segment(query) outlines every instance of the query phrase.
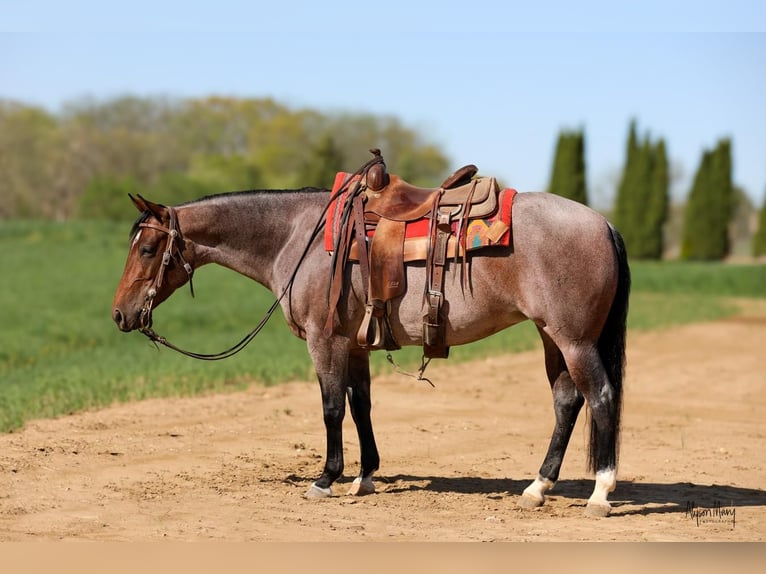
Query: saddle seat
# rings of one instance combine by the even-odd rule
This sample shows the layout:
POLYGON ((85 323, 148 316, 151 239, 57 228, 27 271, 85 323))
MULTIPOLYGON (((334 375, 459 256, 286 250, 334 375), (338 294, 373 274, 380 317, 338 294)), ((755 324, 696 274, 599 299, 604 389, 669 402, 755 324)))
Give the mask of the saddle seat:
MULTIPOLYGON (((348 238, 347 248, 341 249, 338 243, 334 252, 343 251, 345 259, 359 261, 366 286, 367 299, 365 316, 357 334, 357 343, 361 348, 394 350, 401 348, 392 336, 389 318, 391 301, 407 293, 405 261, 423 260, 426 266, 426 290, 423 297, 428 310, 423 318, 423 338, 424 358, 447 358, 449 349, 445 341, 443 309, 443 289, 444 271, 450 257, 460 258, 464 288, 467 275, 466 248, 465 240, 467 226, 471 220, 489 217, 498 211, 500 189, 494 177, 474 178, 477 172, 476 165, 467 165, 452 174, 437 188, 416 187, 397 176, 386 172, 386 166, 377 150, 372 150, 377 160, 360 174, 359 184, 361 203, 358 196, 353 218, 339 236, 348 238), (426 236, 406 241, 407 229, 411 224, 427 229, 426 236)), ((331 332, 332 311, 324 330, 327 335, 331 332)), ((332 310, 339 290, 336 286, 331 302, 332 310)), ((508 229, 501 222, 498 237, 508 229)), ((341 275, 336 272, 331 282, 341 275)))
POLYGON ((470 180, 466 183, 456 184, 451 188, 423 188, 412 185, 395 175, 391 175, 389 185, 378 191, 367 189, 365 207, 365 220, 373 223, 379 219, 401 222, 411 222, 425 218, 437 211, 449 211, 452 217, 458 218, 466 216, 470 218, 483 217, 494 212, 497 206, 497 184, 495 178, 481 178, 470 180), (462 213, 466 209, 470 211, 466 214, 462 213))
POLYGON ((426 188, 414 186, 397 176, 385 173, 385 164, 380 164, 372 167, 366 177, 365 183, 367 188, 366 194, 365 213, 370 213, 386 219, 409 222, 424 218, 433 210, 435 201, 443 205, 455 205, 464 202, 471 179, 479 169, 471 164, 464 166, 452 174, 438 188, 426 188), (451 190, 445 196, 446 190, 451 190))

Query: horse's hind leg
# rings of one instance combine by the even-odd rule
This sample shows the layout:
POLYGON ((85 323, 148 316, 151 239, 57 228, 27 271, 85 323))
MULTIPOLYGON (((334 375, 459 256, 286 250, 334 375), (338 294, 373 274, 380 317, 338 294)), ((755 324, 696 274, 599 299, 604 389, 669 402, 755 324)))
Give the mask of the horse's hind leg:
POLYGON ((620 389, 611 383, 596 345, 572 345, 563 352, 572 378, 588 404, 591 416, 591 424, 588 459, 590 469, 595 471, 596 477, 594 490, 587 503, 586 514, 591 516, 604 517, 610 513, 611 507, 606 497, 616 488, 616 475, 620 421, 620 389))
POLYGON ((569 441, 579 413, 584 403, 583 395, 579 392, 572 379, 561 351, 542 329, 538 329, 544 344, 546 371, 552 389, 556 422, 546 456, 535 481, 524 490, 518 505, 528 509, 541 506, 545 500, 545 492, 552 489, 558 479, 560 470, 569 441))
POLYGON ((360 445, 361 468, 360 473, 354 481, 348 493, 352 495, 362 495, 374 493, 375 487, 372 478, 374 473, 379 467, 379 456, 374 437, 371 419, 371 407, 369 353, 364 350, 350 353, 348 370, 349 380, 347 391, 352 416, 356 426, 360 445))

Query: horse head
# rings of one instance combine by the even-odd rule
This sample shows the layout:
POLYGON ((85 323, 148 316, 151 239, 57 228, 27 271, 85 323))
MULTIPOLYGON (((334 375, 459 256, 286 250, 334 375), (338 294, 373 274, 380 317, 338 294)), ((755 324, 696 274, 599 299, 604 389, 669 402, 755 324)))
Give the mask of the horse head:
POLYGON ((141 213, 133 226, 130 236, 130 247, 123 274, 115 294, 112 307, 112 318, 122 331, 142 330, 151 328, 152 309, 164 301, 176 290, 192 278, 193 268, 187 260, 191 258, 191 246, 184 240, 178 225, 177 213, 174 208, 151 202, 139 195, 130 199, 141 213))

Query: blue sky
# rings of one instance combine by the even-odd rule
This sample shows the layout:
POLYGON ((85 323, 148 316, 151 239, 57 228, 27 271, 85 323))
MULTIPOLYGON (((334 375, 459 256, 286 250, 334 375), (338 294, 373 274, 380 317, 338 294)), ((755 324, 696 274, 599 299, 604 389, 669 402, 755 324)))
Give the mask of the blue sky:
POLYGON ((455 166, 475 162, 484 174, 495 176, 522 191, 546 188, 556 139, 560 129, 585 129, 589 192, 593 202, 609 207, 622 166, 629 120, 636 118, 640 133, 665 138, 676 178, 672 194, 684 198, 704 148, 712 148, 720 137, 733 138, 734 179, 760 207, 766 195, 766 5, 760 1, 683 1, 524 3, 494 1, 388 2, 219 1, 197 6, 179 0, 126 2, 0 0, 0 98, 16 99, 57 111, 63 104, 85 97, 104 99, 120 95, 194 97, 214 94, 244 97, 272 97, 295 108, 309 107, 328 112, 354 111, 396 116, 443 148, 455 166))

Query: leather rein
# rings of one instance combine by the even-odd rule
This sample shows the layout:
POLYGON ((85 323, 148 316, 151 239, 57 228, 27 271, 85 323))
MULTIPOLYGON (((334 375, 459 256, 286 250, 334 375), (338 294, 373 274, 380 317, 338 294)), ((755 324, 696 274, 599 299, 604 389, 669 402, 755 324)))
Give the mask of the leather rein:
POLYGON ((156 344, 160 344, 191 358, 210 361, 225 359, 234 355, 243 349, 261 330, 275 311, 288 289, 292 284, 295 274, 291 277, 288 286, 279 298, 274 302, 258 325, 236 344, 222 352, 211 354, 198 353, 185 350, 175 345, 152 329, 152 311, 153 303, 159 289, 163 284, 166 271, 172 261, 176 261, 182 265, 188 275, 192 297, 194 297, 193 278, 194 269, 184 258, 182 252, 184 241, 178 223, 176 210, 168 205, 169 223, 167 227, 151 222, 144 222, 139 224, 139 228, 151 228, 167 234, 167 239, 160 267, 154 280, 147 293, 140 317, 140 332, 156 344))
POLYGON ((334 200, 347 190, 354 176, 363 174, 373 165, 381 162, 381 158, 374 158, 357 170, 336 193, 332 195, 316 224, 306 245, 285 287, 257 325, 237 343, 229 348, 218 353, 206 354, 188 351, 178 347, 152 329, 152 309, 154 300, 164 281, 165 274, 171 262, 176 261, 182 265, 188 275, 192 297, 194 293, 192 281, 194 270, 182 255, 184 240, 179 226, 176 210, 168 205, 169 223, 167 227, 151 222, 141 222, 138 228, 151 228, 167 234, 167 240, 158 272, 146 296, 144 305, 141 310, 139 331, 154 343, 159 344, 192 358, 209 361, 226 359, 236 354, 246 347, 260 332, 274 313, 285 296, 291 289, 299 269, 306 257, 312 245, 324 228, 327 211, 334 200))

